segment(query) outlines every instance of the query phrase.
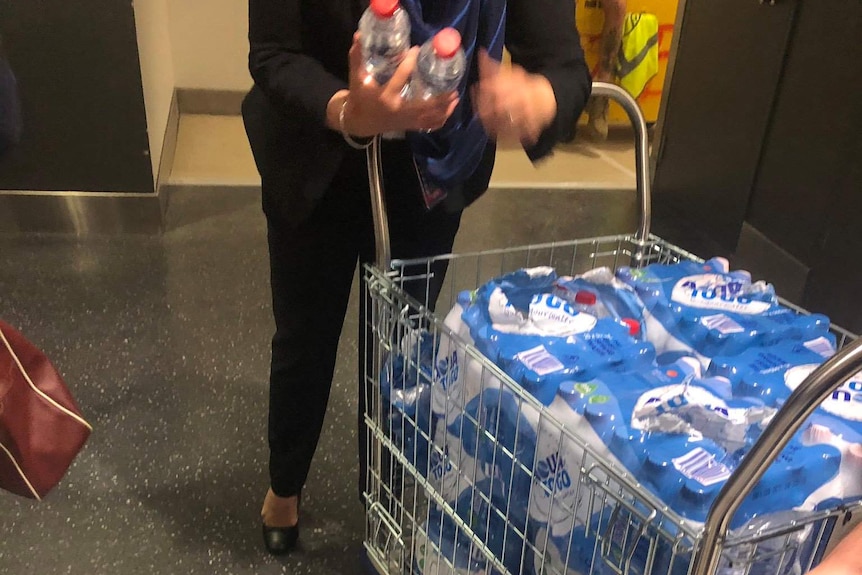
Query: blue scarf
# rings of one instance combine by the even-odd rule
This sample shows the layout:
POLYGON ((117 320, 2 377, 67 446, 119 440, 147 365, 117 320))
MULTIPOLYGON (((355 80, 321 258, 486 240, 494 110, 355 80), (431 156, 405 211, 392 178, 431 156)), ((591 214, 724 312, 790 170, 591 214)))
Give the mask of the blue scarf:
POLYGON ((452 115, 441 129, 428 133, 408 132, 407 137, 420 173, 426 184, 440 189, 443 194, 454 189, 472 175, 481 160, 489 138, 479 120, 475 117, 468 87, 477 81, 476 51, 483 47, 494 60, 501 61, 504 40, 506 11, 506 0, 400 0, 401 5, 410 16, 413 45, 421 45, 445 27, 452 27, 459 31, 468 66, 467 72, 458 87, 459 103, 452 115))

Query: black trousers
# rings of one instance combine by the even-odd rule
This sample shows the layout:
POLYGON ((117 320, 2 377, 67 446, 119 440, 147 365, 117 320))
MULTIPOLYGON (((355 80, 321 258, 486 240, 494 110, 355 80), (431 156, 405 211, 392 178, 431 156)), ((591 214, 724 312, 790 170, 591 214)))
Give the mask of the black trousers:
MULTIPOLYGON (((374 258, 374 239, 364 152, 350 150, 327 192, 308 219, 296 226, 290 226, 271 216, 267 217, 271 276, 272 303, 276 329, 272 342, 268 438, 270 450, 270 483, 275 494, 284 497, 297 495, 305 484, 319 439, 329 398, 339 339, 357 263, 371 262, 374 258)), ((440 205, 429 212, 424 206, 409 148, 404 141, 383 142, 384 182, 393 258, 422 257, 451 252, 462 214, 444 211, 440 205)), ((366 327, 362 313, 359 329, 360 386, 359 445, 361 494, 365 477, 366 434, 362 416, 365 400, 362 388, 366 327)), ((435 271, 434 301, 446 269, 442 266, 435 271)))

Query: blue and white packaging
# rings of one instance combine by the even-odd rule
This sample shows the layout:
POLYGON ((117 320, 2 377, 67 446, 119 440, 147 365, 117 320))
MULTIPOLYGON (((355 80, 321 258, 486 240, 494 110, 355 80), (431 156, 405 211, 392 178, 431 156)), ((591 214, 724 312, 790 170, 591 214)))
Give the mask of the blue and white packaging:
POLYGON ((604 507, 598 511, 592 506, 594 512, 587 523, 576 526, 571 532, 556 537, 545 528, 537 528, 534 545, 536 549, 535 572, 544 575, 617 575, 621 571, 628 575, 642 575, 646 573, 658 573, 674 575, 687 575, 691 558, 681 552, 686 548, 684 539, 679 540, 680 546, 675 552, 674 538, 678 532, 678 527, 666 523, 660 520, 644 525, 643 518, 652 514, 638 502, 628 502, 636 508, 634 513, 627 507, 615 506, 614 500, 597 495, 604 507), (657 534, 661 531, 664 537, 657 534))
POLYGON ((732 383, 735 395, 760 395, 757 391, 750 388, 754 380, 767 374, 783 372, 792 367, 809 364, 818 364, 835 354, 836 348, 835 338, 830 332, 814 339, 805 341, 784 341, 768 347, 754 347, 734 356, 717 356, 711 359, 707 372, 708 375, 725 377, 732 383))
MULTIPOLYGON (((711 506, 724 484, 739 464, 739 454, 729 454, 716 444, 706 439, 692 440, 689 436, 648 436, 644 443, 644 453, 648 454, 643 467, 643 480, 676 512, 687 519, 700 523, 704 522, 711 506)), ((755 517, 801 508, 810 495, 837 475, 841 458, 834 447, 826 445, 805 446, 795 438, 785 449, 774 464, 770 467, 742 504, 732 520, 731 528, 739 528, 755 517)))
MULTIPOLYGON (((552 537, 563 537, 574 528, 584 525, 589 518, 588 501, 578 495, 583 491, 581 469, 597 460, 614 467, 616 474, 636 475, 641 465, 635 447, 641 431, 631 431, 629 418, 624 416, 613 392, 601 378, 585 382, 571 380, 563 382, 553 403, 543 413, 529 406, 522 410, 521 416, 527 425, 522 424, 522 434, 527 435, 528 442, 534 439, 536 447, 532 489, 530 493, 529 514, 531 520, 539 525, 548 527, 552 537)), ((682 382, 700 368, 695 361, 693 368, 682 362, 677 370, 667 370, 672 374, 665 380, 682 382)), ((605 378, 621 378, 625 380, 643 377, 636 373, 622 374, 605 374, 605 378)), ((644 389, 648 389, 653 382, 643 381, 644 389)))
MULTIPOLYGON (((738 395, 752 395, 764 398, 777 407, 781 406, 791 394, 823 361, 793 366, 784 371, 756 374, 749 379, 741 382, 737 389, 738 395)), ((847 380, 824 401, 818 409, 819 413, 833 417, 858 433, 862 433, 862 371, 847 380)))
POLYGON ((804 506, 807 509, 815 508, 820 509, 831 508, 840 503, 848 503, 862 499, 862 434, 843 420, 832 416, 815 413, 808 421, 802 435, 805 445, 829 445, 839 450, 841 459, 839 471, 835 478, 810 495, 804 506))
POLYGON ((444 328, 441 332, 440 341, 432 384, 431 407, 434 414, 442 418, 447 426, 462 414, 468 403, 484 389, 499 389, 504 385, 497 373, 486 366, 487 359, 476 351, 468 326, 462 318, 466 303, 462 302, 454 305, 444 320, 444 328))
POLYGON ((635 340, 631 335, 631 326, 610 318, 599 319, 589 314, 577 312, 571 305, 551 293, 556 276, 551 268, 535 268, 516 272, 488 282, 474 292, 463 292, 444 321, 445 329, 441 337, 432 396, 433 413, 445 417, 448 425, 483 388, 500 388, 502 384, 495 370, 490 370, 468 348, 476 349, 547 406, 553 399, 559 382, 570 377, 590 378, 607 369, 631 370, 648 365, 654 357, 653 346, 635 340))
POLYGON ((710 358, 719 355, 736 355, 754 346, 767 346, 788 339, 812 339, 828 331, 829 319, 822 315, 803 315, 780 304, 771 285, 761 282, 752 283, 748 272, 730 272, 726 260, 716 257, 702 264, 688 261, 670 265, 653 264, 641 269, 621 267, 617 273, 618 278, 634 288, 645 305, 645 338, 655 345, 657 354, 692 354, 707 368, 710 358))
MULTIPOLYGON (((586 511, 580 510, 577 495, 581 469, 585 455, 585 442, 589 445, 594 458, 615 465, 620 473, 624 473, 627 464, 635 460, 623 427, 617 430, 600 428, 591 418, 598 412, 599 394, 592 395, 593 405, 583 414, 576 411, 561 397, 557 397, 546 410, 506 389, 488 388, 468 402, 463 413, 448 426, 449 436, 462 438, 462 448, 468 455, 493 468, 493 474, 502 480, 505 492, 512 501, 510 514, 519 520, 525 514, 529 514, 530 520, 543 525, 550 525, 555 535, 572 530, 572 524, 584 520, 586 511), (596 432, 596 428, 606 435, 610 449, 596 432), (626 463, 617 460, 618 454, 626 463)), ((595 386, 589 383, 567 382, 582 391, 595 386)))
POLYGON ((588 442, 601 460, 609 462, 615 459, 582 416, 571 409, 562 398, 557 398, 544 412, 536 405, 502 389, 486 389, 469 403, 461 417, 455 419, 448 429, 451 438, 461 437, 463 452, 486 466, 490 474, 502 481, 502 490, 510 500, 509 514, 520 526, 529 514, 530 522, 551 526, 556 535, 571 531, 573 523, 584 520, 588 511, 580 510, 577 495, 581 466, 585 455, 584 441, 588 442), (575 438, 561 431, 561 423, 575 438))
MULTIPOLYGON (((840 470, 835 478, 810 495, 806 504, 807 508, 828 506, 826 502, 847 502, 862 499, 862 373, 858 373, 846 381, 825 400, 804 425, 802 429, 802 441, 808 445, 829 445, 840 452, 840 470)), ((755 374, 743 379, 738 387, 740 394, 754 394, 779 408, 792 393, 823 361, 809 364, 796 365, 784 371, 755 374)))
POLYGON ((584 417, 570 408, 563 398, 558 396, 544 414, 532 410, 527 416, 530 425, 528 433, 535 433, 536 443, 535 462, 529 498, 528 514, 530 519, 535 525, 548 529, 552 537, 560 537, 583 525, 589 517, 588 500, 577 495, 583 492, 581 471, 586 461, 595 459, 614 466, 622 473, 625 468, 604 444, 584 417), (587 454, 587 444, 592 455, 587 454))
POLYGON ((609 317, 618 320, 630 319, 641 323, 644 313, 644 305, 633 288, 615 277, 613 271, 606 267, 599 267, 575 277, 564 276, 555 280, 553 293, 571 304, 576 306, 579 311, 590 313, 598 318, 609 317), (579 298, 579 294, 587 296, 579 298))
MULTIPOLYGON (((665 385, 645 391, 632 407, 630 403, 632 397, 625 394, 618 396, 622 408, 626 412, 631 409, 631 428, 646 434, 659 433, 681 434, 694 438, 706 438, 718 444, 726 451, 733 452, 745 448, 750 440, 752 427, 759 429, 762 423, 774 416, 775 409, 767 407, 759 400, 742 398, 736 399, 730 397, 730 383, 722 378, 714 378, 688 381, 684 383, 665 385)), ((612 382, 607 382, 611 387, 615 387, 612 382)))
POLYGON ((477 549, 464 531, 460 530, 452 518, 439 510, 430 508, 426 523, 416 530, 414 538, 414 571, 421 575, 487 575, 488 559, 477 549))
POLYGON ((560 536, 554 536, 547 527, 541 527, 536 530, 536 535, 533 544, 536 548, 534 572, 543 575, 602 575, 604 571, 601 564, 601 558, 597 558, 595 569, 591 569, 592 559, 592 547, 582 528, 577 528, 560 536))
POLYGON ((489 335, 490 331, 480 331, 478 336, 485 344, 485 353, 504 371, 542 404, 550 405, 561 382, 570 380, 589 381, 608 371, 627 372, 649 367, 655 358, 654 349, 651 344, 637 341, 629 335, 627 327, 615 321, 602 319, 590 332, 562 338, 539 338, 535 336, 523 336, 512 338, 489 335))
MULTIPOLYGON (((527 444, 535 443, 535 460, 529 504, 529 518, 535 523, 549 529, 552 537, 563 537, 574 528, 584 525, 589 518, 588 501, 578 495, 583 492, 581 470, 592 461, 598 461, 615 468, 614 473, 636 475, 641 463, 634 448, 641 431, 631 432, 629 418, 623 416, 612 390, 600 379, 583 382, 569 380, 561 384, 554 402, 542 413, 527 403, 521 409, 521 432, 527 444)), ((694 368, 682 362, 677 371, 670 370, 667 381, 683 381, 700 366, 694 361, 694 368)), ((642 377, 636 373, 612 375, 621 378, 642 377)), ((652 382, 644 382, 645 388, 649 388, 652 382)))
POLYGON ((452 426, 459 433, 454 433, 442 425, 438 425, 435 430, 433 446, 429 467, 428 480, 434 490, 441 495, 444 500, 451 505, 455 505, 459 495, 467 489, 492 477, 493 471, 489 463, 475 458, 475 450, 468 451, 462 442, 462 429, 452 426))
POLYGON ((486 474, 494 483, 495 489, 508 500, 507 506, 509 522, 525 530, 532 467, 535 455, 535 435, 526 416, 526 403, 513 393, 500 388, 488 388, 472 399, 465 408, 463 414, 454 420, 447 429, 452 436, 461 438, 462 451, 483 466, 486 474))
MULTIPOLYGON (((700 378, 700 365, 691 359, 683 359, 674 364, 655 369, 648 373, 621 374, 610 372, 587 386, 576 384, 561 387, 572 410, 582 415, 614 456, 682 516, 697 522, 703 522, 712 501, 775 410, 756 400, 732 397, 729 381, 718 378, 700 378)), ((735 517, 738 526, 759 514, 790 509, 800 506, 810 494, 837 475, 840 460, 836 449, 826 446, 806 446, 795 440, 786 450, 754 490, 735 517)))
MULTIPOLYGON (((631 370, 651 363, 654 353, 651 345, 640 343, 631 336, 632 326, 609 317, 600 319, 595 316, 578 311, 570 304, 547 290, 551 288, 547 280, 555 276, 541 275, 539 284, 506 289, 508 276, 490 282, 478 290, 471 304, 463 311, 462 320, 468 327, 471 343, 546 406, 553 400, 559 381, 572 378, 589 379, 607 369, 631 370), (527 288, 540 290, 527 301, 527 288), (510 298, 513 293, 521 301, 515 304, 510 298)), ((526 272, 517 272, 518 278, 526 272)))
POLYGON ((431 408, 432 390, 432 383, 435 377, 434 372, 435 343, 431 334, 426 331, 409 331, 402 339, 399 353, 390 355, 381 371, 380 379, 381 391, 388 417, 388 432, 398 448, 416 468, 421 475, 427 476, 430 451, 430 441, 436 421, 431 408))
MULTIPOLYGON (((460 493, 456 503, 457 513, 477 537, 510 573, 528 573, 533 564, 533 554, 527 542, 533 540, 530 530, 519 531, 527 536, 523 538, 507 518, 507 497, 496 487, 500 483, 492 479, 486 479, 460 493)), ((431 507, 424 529, 419 530, 415 539, 416 570, 424 575, 444 574, 473 575, 496 575, 501 573, 471 540, 466 531, 459 529, 451 516, 431 507), (454 569, 450 568, 446 561, 454 565, 454 569)))

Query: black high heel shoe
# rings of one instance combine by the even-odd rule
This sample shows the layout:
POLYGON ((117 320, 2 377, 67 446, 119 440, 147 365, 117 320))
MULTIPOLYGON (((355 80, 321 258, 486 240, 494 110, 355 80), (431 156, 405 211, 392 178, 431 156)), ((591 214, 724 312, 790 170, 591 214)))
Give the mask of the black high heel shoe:
MULTIPOLYGON (((299 536, 299 525, 298 521, 296 525, 288 527, 272 527, 262 524, 262 530, 265 547, 270 554, 275 555, 280 555, 288 553, 296 548, 299 536)), ((297 501, 297 514, 299 511, 299 507, 301 500, 301 493, 297 501)))

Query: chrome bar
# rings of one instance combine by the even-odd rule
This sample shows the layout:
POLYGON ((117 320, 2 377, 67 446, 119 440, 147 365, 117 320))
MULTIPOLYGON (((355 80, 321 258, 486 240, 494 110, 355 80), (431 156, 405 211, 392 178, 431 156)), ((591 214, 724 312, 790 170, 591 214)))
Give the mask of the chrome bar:
POLYGON ((697 550, 691 575, 711 575, 717 572, 724 541, 732 519, 736 511, 789 441, 816 408, 850 377, 862 369, 862 339, 858 339, 843 348, 839 353, 811 373, 791 395, 722 489, 712 506, 706 521, 700 545, 697 550))
POLYGON ((379 270, 388 271, 391 263, 391 247, 383 184, 381 153, 381 144, 380 135, 373 139, 371 144, 367 149, 367 162, 368 176, 371 195, 371 203, 373 222, 375 234, 376 264, 379 270))
MULTIPOLYGON (((592 94, 596 96, 605 96, 615 101, 623 107, 635 131, 636 177, 639 211, 639 223, 636 235, 637 241, 644 242, 649 238, 651 222, 651 187, 649 171, 649 143, 646 122, 638 104, 634 98, 623 89, 613 84, 594 81, 592 85, 592 94)), ((376 137, 367 151, 367 162, 376 245, 376 264, 380 270, 389 271, 391 259, 391 248, 382 181, 382 167, 379 137, 376 137)))
MULTIPOLYGON (((376 267, 385 273, 389 271, 391 262, 391 247, 384 192, 381 156, 381 136, 375 136, 366 151, 372 215, 375 235, 376 267)), ((381 478, 383 473, 382 461, 383 455, 383 446, 371 437, 371 426, 367 430, 370 443, 369 473, 372 468, 377 478, 381 478)), ((366 327, 366 345, 373 345, 374 352, 371 359, 371 374, 379 374, 383 361, 379 341, 369 342, 370 338, 374 337, 373 330, 366 327)), ((373 409, 374 417, 382 418, 384 397, 376 385, 373 398, 366 397, 366 402, 373 401, 373 406, 366 404, 366 410, 373 409)), ((378 319, 375 312, 381 308, 372 302, 370 311, 372 316, 366 315, 366 321, 371 320, 374 327, 378 319)), ((374 482, 374 486, 369 496, 376 498, 381 497, 378 482, 374 482)), ((365 371, 367 376, 369 366, 365 365, 365 371)), ((367 352, 364 358, 368 359, 367 352)), ((365 393, 364 388, 360 393, 365 393)))
POLYGON ((641 110, 635 99, 624 89, 614 84, 595 81, 592 85, 592 95, 608 97, 618 103, 625 111, 635 131, 635 144, 638 203, 640 208, 640 215, 639 224, 636 234, 636 239, 643 242, 649 238, 651 222, 651 184, 649 172, 649 144, 648 133, 645 119, 641 110))

